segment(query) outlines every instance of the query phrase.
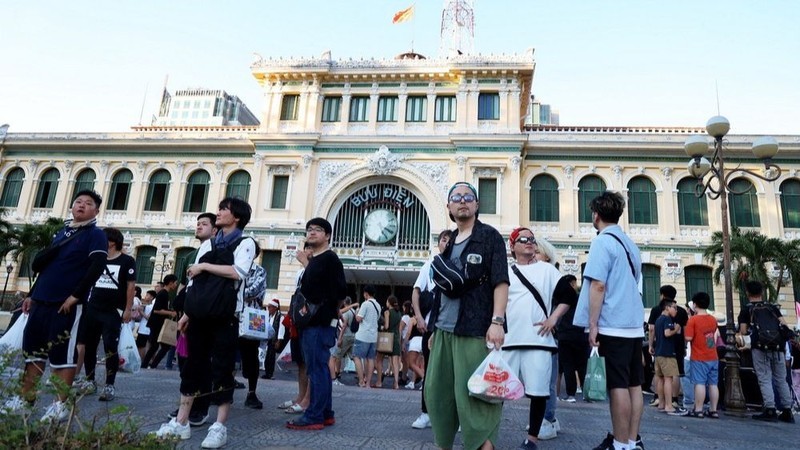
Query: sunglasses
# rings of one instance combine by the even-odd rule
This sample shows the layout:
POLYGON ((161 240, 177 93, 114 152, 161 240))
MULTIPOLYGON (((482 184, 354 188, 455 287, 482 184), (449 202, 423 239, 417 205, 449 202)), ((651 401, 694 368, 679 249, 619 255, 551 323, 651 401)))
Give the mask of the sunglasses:
POLYGON ((535 238, 522 236, 522 237, 517 238, 514 243, 526 244, 530 243, 531 244, 536 244, 536 242, 535 238))
POLYGON ((462 200, 467 203, 471 203, 475 201, 476 201, 476 196, 473 194, 453 194, 449 197, 449 201, 453 203, 460 203, 462 200))

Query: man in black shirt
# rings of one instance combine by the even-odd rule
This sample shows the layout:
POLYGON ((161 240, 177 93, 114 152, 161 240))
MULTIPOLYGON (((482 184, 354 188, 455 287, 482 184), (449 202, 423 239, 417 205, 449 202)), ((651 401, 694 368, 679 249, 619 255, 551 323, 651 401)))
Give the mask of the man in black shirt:
MULTIPOLYGON (((675 346, 676 358, 679 372, 679 376, 672 378, 672 391, 673 395, 672 402, 679 406, 677 400, 677 395, 680 389, 680 377, 684 375, 684 367, 685 345, 683 329, 688 322, 688 313, 682 308, 676 305, 677 310, 674 321, 680 325, 680 331, 672 337, 675 346)), ((654 339, 656 334, 655 329, 655 325, 658 318, 662 315, 664 302, 669 301, 674 302, 677 295, 677 291, 672 285, 664 285, 660 287, 660 296, 659 303, 651 309, 648 321, 649 354, 655 355, 654 339)), ((657 395, 650 404, 662 408, 665 406, 660 403, 657 395)), ((662 388, 658 385, 660 381, 657 380, 656 393, 662 388)), ((650 388, 650 386, 644 386, 644 388, 650 388)))
POLYGON ((177 290, 178 282, 177 276, 173 274, 169 274, 163 279, 164 288, 157 292, 152 311, 148 319, 148 326, 150 330, 149 347, 142 363, 142 368, 156 368, 160 362, 172 346, 159 343, 158 338, 164 323, 167 318, 173 319, 178 315, 175 311, 170 309, 170 294, 177 290))
MULTIPOLYGON (((122 323, 128 323, 130 319, 136 280, 135 261, 131 256, 122 253, 124 237, 118 229, 109 227, 103 230, 108 239, 108 252, 106 268, 91 290, 84 313, 81 317, 77 337, 79 358, 82 354, 87 378, 80 388, 85 392, 92 393, 96 390, 95 373, 99 341, 102 336, 104 346, 106 375, 105 386, 99 398, 102 402, 113 400, 115 396, 114 386, 116 374, 119 369, 119 358, 117 351, 122 323)), ((76 370, 80 371, 80 361, 76 370)))
POLYGON ((334 412, 332 408, 332 381, 328 364, 330 349, 336 342, 336 327, 338 323, 338 304, 346 296, 346 286, 343 266, 337 255, 329 248, 332 229, 331 224, 323 218, 313 218, 306 223, 307 243, 312 250, 312 259, 304 252, 298 252, 298 260, 305 268, 301 283, 301 291, 309 303, 319 305, 318 310, 302 332, 301 343, 311 394, 309 405, 301 418, 287 422, 287 428, 299 430, 318 430, 335 423, 334 412))

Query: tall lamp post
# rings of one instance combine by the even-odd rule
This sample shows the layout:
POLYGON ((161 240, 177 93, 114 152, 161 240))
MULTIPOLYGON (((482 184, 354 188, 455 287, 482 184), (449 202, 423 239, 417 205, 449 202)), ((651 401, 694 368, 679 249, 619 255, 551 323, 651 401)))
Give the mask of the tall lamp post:
POLYGON ((14 268, 13 264, 10 262, 6 265, 7 277, 5 281, 2 293, 2 298, 0 298, 0 303, 4 302, 11 273, 12 273, 14 268))
POLYGON ((157 260, 156 257, 150 257, 150 262, 154 264, 154 270, 160 271, 159 281, 163 282, 164 275, 165 271, 172 271, 172 261, 167 259, 171 252, 170 250, 166 249, 161 249, 160 253, 162 257, 160 263, 156 263, 157 260))
POLYGON ((688 167, 689 173, 697 179, 696 194, 699 198, 706 194, 712 199, 720 199, 721 217, 726 320, 725 387, 724 404, 727 412, 742 414, 746 411, 745 399, 742 391, 740 373, 740 360, 735 345, 735 327, 733 305, 733 286, 732 282, 728 200, 730 194, 737 195, 743 194, 748 191, 738 191, 731 189, 730 182, 734 175, 745 174, 770 182, 778 179, 781 173, 781 168, 772 162, 772 158, 778 153, 777 140, 772 137, 760 137, 752 143, 752 153, 764 163, 764 174, 738 167, 726 171, 724 157, 727 143, 724 139, 730 128, 730 123, 725 117, 715 116, 708 120, 705 131, 713 138, 713 155, 710 161, 705 157, 709 149, 708 137, 699 135, 689 137, 684 144, 685 151, 691 158, 688 167))

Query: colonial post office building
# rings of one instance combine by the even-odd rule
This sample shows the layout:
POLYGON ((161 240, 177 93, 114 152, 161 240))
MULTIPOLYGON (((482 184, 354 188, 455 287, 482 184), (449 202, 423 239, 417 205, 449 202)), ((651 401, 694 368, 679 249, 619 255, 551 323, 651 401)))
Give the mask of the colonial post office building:
MULTIPOLYGON (((140 284, 147 287, 168 273, 184 271, 186 256, 197 243, 193 236, 197 214, 215 210, 223 196, 241 196, 253 206, 254 217, 248 229, 264 251, 260 260, 269 273, 269 296, 288 301, 299 267, 294 255, 303 245, 305 221, 318 215, 334 224, 332 245, 343 261, 353 296, 361 284, 377 284, 382 298, 391 293, 407 301, 420 266, 436 252, 436 234, 453 226, 445 209, 448 186, 465 179, 480 190, 480 218, 507 236, 514 227, 525 225, 557 247, 561 273, 580 274, 593 235, 588 200, 605 189, 622 191, 629 200, 621 225, 643 250, 645 304, 655 304, 660 284, 676 285, 681 303, 699 289, 711 292, 717 310, 724 311, 723 287, 712 283, 714 263, 703 259, 701 254, 722 221, 718 201, 694 197, 695 180, 688 172, 683 143, 691 134, 705 134, 704 128, 559 126, 527 124, 535 66, 532 50, 524 54, 496 56, 461 55, 443 59, 428 59, 413 53, 383 60, 335 60, 328 53, 317 59, 259 59, 251 65, 252 75, 262 88, 265 102, 259 126, 199 126, 177 119, 170 125, 136 127, 125 133, 8 133, 0 149, 0 202, 10 223, 19 224, 68 215, 70 198, 80 189, 93 188, 104 197, 99 225, 119 227, 126 236, 126 246, 137 262, 140 284)), ((733 180, 737 187, 753 186, 746 194, 731 197, 731 224, 785 239, 800 238, 800 136, 778 136, 782 176, 773 184, 745 176, 733 180)), ((763 171, 763 166, 748 150, 756 136, 728 135, 729 164, 763 171)), ((16 260, 8 290, 27 289, 27 268, 16 260)), ((800 289, 789 282, 781 291, 788 311, 800 289)))

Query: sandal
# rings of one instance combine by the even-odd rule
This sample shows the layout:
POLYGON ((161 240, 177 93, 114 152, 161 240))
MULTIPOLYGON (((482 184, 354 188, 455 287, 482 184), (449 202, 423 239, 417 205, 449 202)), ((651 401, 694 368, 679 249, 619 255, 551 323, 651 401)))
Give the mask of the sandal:
POLYGON ((284 402, 279 404, 277 407, 279 409, 286 409, 291 407, 295 404, 294 403, 292 400, 288 400, 284 402))
POLYGON ((304 408, 303 408, 298 404, 293 404, 293 405, 287 408, 286 407, 285 413, 288 414, 300 414, 304 412, 304 408))
POLYGON ((719 419, 720 417, 718 411, 713 411, 709 410, 704 413, 706 417, 712 418, 715 419, 719 419))
POLYGON ((687 417, 698 418, 702 419, 703 417, 704 419, 705 413, 702 411, 695 411, 693 410, 688 412, 687 417))

